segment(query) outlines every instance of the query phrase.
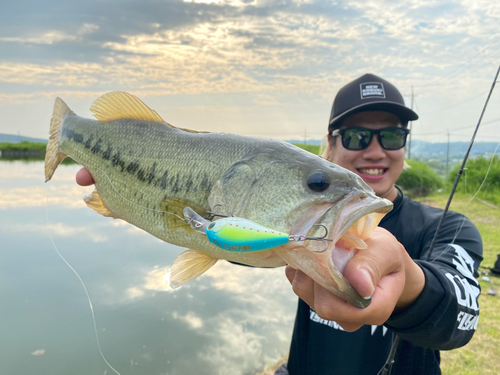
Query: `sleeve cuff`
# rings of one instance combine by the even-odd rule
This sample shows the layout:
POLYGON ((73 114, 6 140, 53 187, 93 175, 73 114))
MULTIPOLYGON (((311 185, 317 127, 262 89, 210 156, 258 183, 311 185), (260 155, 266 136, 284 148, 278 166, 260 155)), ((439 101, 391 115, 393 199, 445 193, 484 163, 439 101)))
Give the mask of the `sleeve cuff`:
POLYGON ((392 329, 402 331, 414 328, 426 322, 433 314, 443 300, 445 295, 445 290, 439 280, 430 269, 428 269, 421 264, 417 259, 416 262, 423 270, 425 277, 425 286, 421 294, 413 304, 401 313, 395 314, 390 317, 385 324, 387 326, 392 329))

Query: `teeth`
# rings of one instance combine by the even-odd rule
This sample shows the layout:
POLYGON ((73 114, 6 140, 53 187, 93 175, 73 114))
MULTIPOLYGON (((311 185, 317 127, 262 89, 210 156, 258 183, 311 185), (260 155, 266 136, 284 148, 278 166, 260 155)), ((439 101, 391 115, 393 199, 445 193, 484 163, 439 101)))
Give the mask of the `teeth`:
POLYGON ((370 237, 373 231, 374 231, 378 224, 385 214, 375 213, 371 213, 364 216, 351 226, 347 233, 357 237, 364 241, 370 237))
POLYGON ((359 169, 360 172, 364 174, 373 175, 380 175, 384 173, 384 169, 359 169))
POLYGON ((369 238, 374 230, 377 226, 384 214, 374 213, 366 215, 361 218, 351 226, 347 232, 341 237, 337 244, 348 249, 356 248, 354 249, 366 249, 367 247, 365 240, 369 238))
POLYGON ((367 247, 366 243, 361 239, 360 238, 349 233, 347 233, 340 239, 342 240, 345 247, 347 248, 366 249, 367 247))

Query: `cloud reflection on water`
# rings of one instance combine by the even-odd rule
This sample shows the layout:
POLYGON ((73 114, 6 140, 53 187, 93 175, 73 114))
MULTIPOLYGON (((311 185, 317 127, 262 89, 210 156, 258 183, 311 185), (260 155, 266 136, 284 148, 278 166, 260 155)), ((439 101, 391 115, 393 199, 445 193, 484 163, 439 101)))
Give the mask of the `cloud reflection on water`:
POLYGON ((55 206, 59 206, 69 208, 81 208, 86 206, 82 198, 87 194, 82 194, 82 188, 72 185, 63 185, 55 194, 44 186, 37 186, 20 188, 0 189, 0 209, 9 208, 23 208, 36 207, 55 206))
MULTIPOLYGON (((79 166, 61 166, 62 181, 56 179, 50 182, 49 227, 57 248, 81 277, 87 287, 96 316, 100 341, 107 358, 123 375, 137 373, 168 374, 247 374, 256 372, 286 353, 291 335, 296 299, 282 269, 261 269, 239 266, 221 260, 204 275, 175 290, 168 286, 168 277, 173 261, 184 249, 166 243, 123 221, 106 218, 85 207, 81 199, 87 192, 64 180, 75 173, 79 166), (56 204, 51 203, 54 196, 60 197, 56 204)), ((12 373, 38 373, 42 375, 65 375, 68 367, 78 363, 79 374, 101 373, 107 369, 99 357, 95 357, 96 346, 87 298, 78 280, 58 257, 48 236, 45 207, 38 202, 46 190, 41 179, 43 163, 35 163, 9 168, 13 171, 19 167, 18 177, 0 181, 0 194, 8 191, 10 202, 0 206, 0 234, 5 235, 0 266, 3 280, 8 288, 0 288, 0 296, 8 308, 10 318, 0 322, 0 329, 5 333, 0 340, 0 348, 16 348, 11 356, 0 352, 1 367, 12 373), (27 357, 47 360, 47 370, 40 368, 39 364, 27 361, 27 357), (46 350, 45 356, 38 350, 46 350)))

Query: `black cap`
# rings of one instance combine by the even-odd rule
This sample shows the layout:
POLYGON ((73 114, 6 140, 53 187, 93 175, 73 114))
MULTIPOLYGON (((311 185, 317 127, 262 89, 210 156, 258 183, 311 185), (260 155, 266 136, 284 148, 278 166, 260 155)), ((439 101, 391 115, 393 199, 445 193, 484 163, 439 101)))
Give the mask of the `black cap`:
POLYGON ((340 127, 343 119, 348 116, 356 113, 368 111, 383 111, 392 113, 398 116, 404 124, 418 119, 418 115, 412 110, 406 107, 402 95, 394 85, 383 79, 372 74, 366 74, 361 77, 349 83, 340 89, 334 100, 331 112, 329 126, 329 134, 335 129, 340 127))

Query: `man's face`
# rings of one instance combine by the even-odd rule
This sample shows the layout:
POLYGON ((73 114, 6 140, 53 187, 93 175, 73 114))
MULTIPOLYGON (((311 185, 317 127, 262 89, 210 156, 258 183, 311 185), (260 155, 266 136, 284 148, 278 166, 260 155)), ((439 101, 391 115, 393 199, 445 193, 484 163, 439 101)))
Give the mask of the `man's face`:
MULTIPOLYGON (((356 151, 348 150, 343 147, 339 136, 333 138, 329 136, 329 145, 328 160, 333 162, 359 175, 375 192, 379 196, 394 201, 397 196, 397 191, 394 186, 396 181, 402 172, 404 165, 404 159, 405 149, 393 150, 386 150, 381 147, 377 135, 374 135, 368 147, 363 150, 356 151)), ((400 119, 395 115, 391 113, 379 111, 371 111, 358 113, 347 117, 342 124, 341 128, 361 127, 371 129, 378 129, 390 127, 401 127, 400 119)))

